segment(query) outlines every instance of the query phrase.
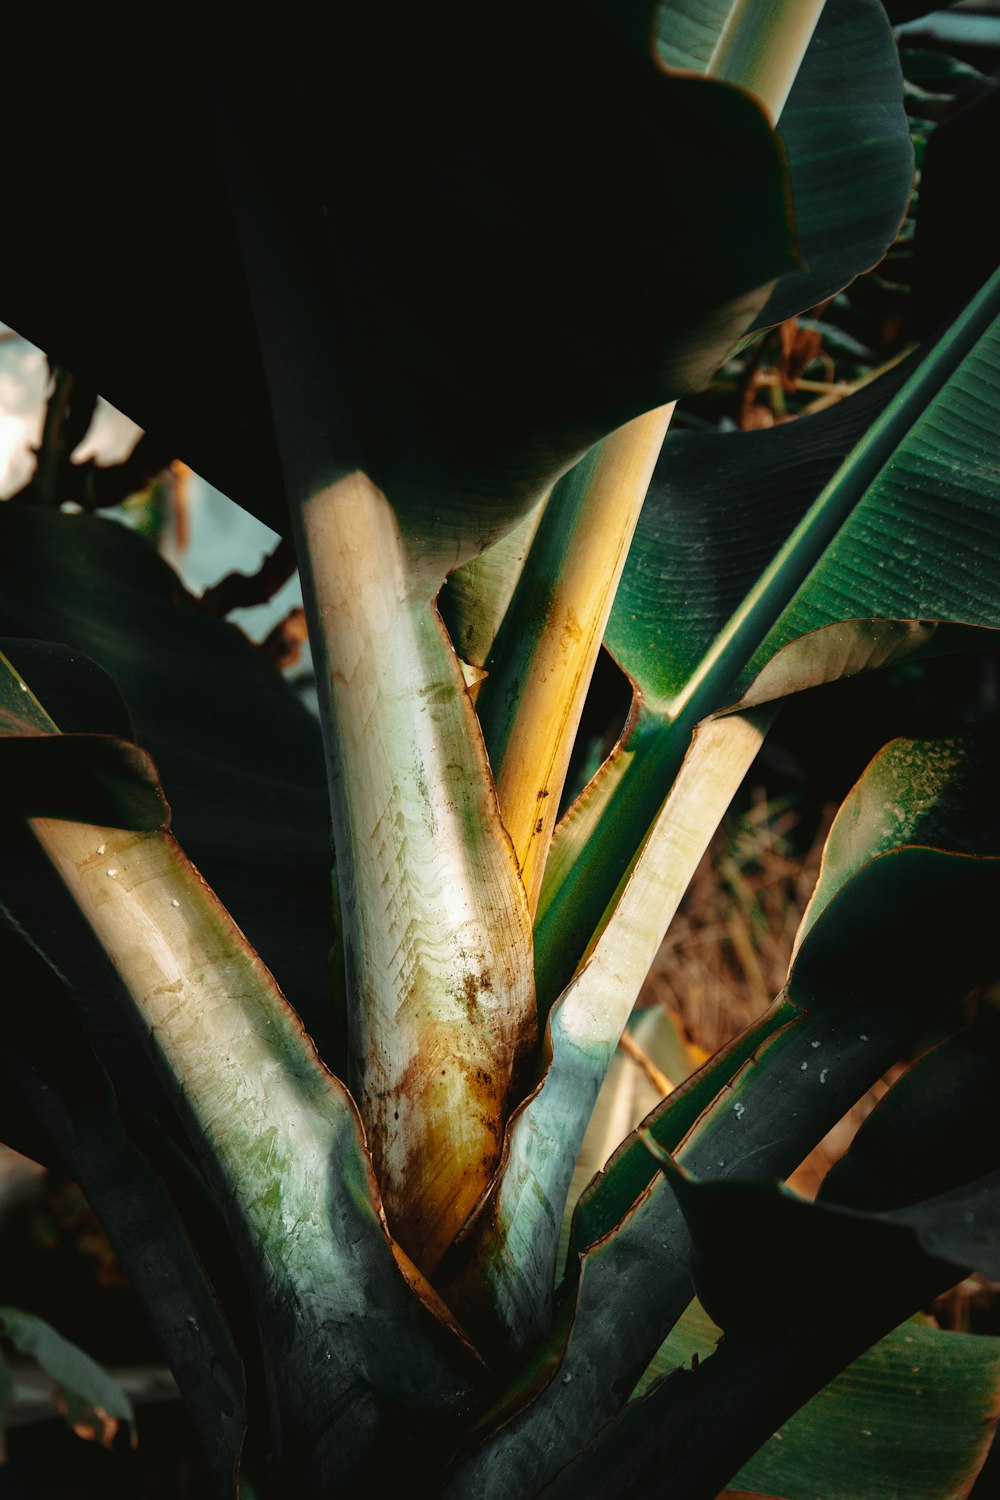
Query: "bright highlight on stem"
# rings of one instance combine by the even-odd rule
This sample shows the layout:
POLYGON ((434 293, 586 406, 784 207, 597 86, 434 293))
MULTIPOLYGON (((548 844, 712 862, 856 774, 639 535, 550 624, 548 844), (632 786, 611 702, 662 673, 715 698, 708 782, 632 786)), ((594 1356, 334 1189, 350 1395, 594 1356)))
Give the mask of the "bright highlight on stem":
MULTIPOLYGON (((507 630, 500 630, 489 677, 477 699, 504 823, 511 836, 534 917, 556 816, 597 655, 644 499, 675 405, 671 403, 637 418, 608 436, 555 487, 526 562, 507 630)), ((728 20, 706 71, 752 91, 776 121, 787 98, 825 0, 739 0, 728 20)))

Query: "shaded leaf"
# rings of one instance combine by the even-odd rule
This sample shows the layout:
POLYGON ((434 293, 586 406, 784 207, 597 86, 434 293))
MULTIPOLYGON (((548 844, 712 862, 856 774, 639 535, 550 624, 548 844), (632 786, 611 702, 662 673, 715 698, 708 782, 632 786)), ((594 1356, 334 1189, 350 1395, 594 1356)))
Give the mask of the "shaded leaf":
MULTIPOLYGON (((18 818, 37 816, 60 817, 126 828, 153 830, 165 827, 170 816, 151 757, 138 746, 109 736, 61 734, 46 714, 47 727, 43 727, 28 688, 0 650, 0 774, 5 786, 4 800, 6 815, 18 818)), ((15 655, 30 656, 14 644, 15 655)))
POLYGON ((34 1359, 59 1387, 65 1400, 67 1420, 80 1436, 95 1438, 109 1447, 120 1423, 125 1423, 134 1437, 134 1414, 130 1401, 121 1388, 98 1364, 39 1317, 11 1307, 0 1307, 0 1336, 19 1352, 34 1359))
POLYGON ((946 1500, 967 1495, 990 1446, 1000 1392, 1000 1346, 995 1339, 945 1332, 910 1321, 882 1339, 794 1415, 736 1476, 735 1483, 753 1494, 780 1494, 790 1500, 814 1500, 819 1475, 828 1500, 886 1500, 894 1495, 911 1500, 946 1500))
MULTIPOLYGON (((800 944, 785 996, 745 1039, 748 1053, 731 1052, 739 1071, 711 1063, 649 1118, 650 1132, 669 1143, 687 1170, 718 1182, 743 1175, 783 1178, 922 1032, 932 1016, 945 1014, 994 963, 990 916, 1000 895, 1000 858, 973 858, 944 848, 899 847, 855 868, 800 944), (714 1098, 699 1099, 699 1082, 714 1098)), ((675 1201, 637 1160, 636 1142, 627 1141, 579 1207, 581 1260, 563 1288, 551 1336, 537 1355, 528 1379, 496 1411, 504 1421, 460 1471, 465 1482, 487 1486, 490 1472, 550 1474, 627 1398, 655 1349, 692 1298, 688 1233, 675 1201)), ((855 806, 866 805, 872 848, 882 847, 882 807, 862 797, 864 779, 840 816, 852 827, 855 806)), ((951 751, 964 756, 985 791, 993 776, 990 755, 978 755, 975 735, 951 751)), ((879 1225, 876 1233, 912 1247, 916 1278, 927 1263, 912 1229, 901 1224, 879 1225)), ((950 795, 932 744, 926 747, 927 791, 950 795)), ((841 1365, 861 1352, 845 1322, 841 1365)), ((913 1309, 903 1304, 888 1324, 874 1329, 868 1343, 913 1309)), ((1000 854, 1000 826, 989 824, 994 850, 1000 854)), ((868 773, 876 784, 882 771, 878 757, 868 773)), ((720 1413, 734 1400, 731 1392, 719 1395, 720 1413)), ((737 1454, 734 1467, 753 1449, 737 1454)), ((926 798, 919 813, 930 816, 926 798)))
MULTIPOLYGON (((955 1267, 926 1256, 909 1230, 881 1219, 807 1203, 763 1184, 695 1182, 686 1178, 652 1142, 676 1193, 692 1234, 696 1274, 702 1298, 728 1335, 705 1362, 658 1385, 602 1431, 590 1450, 560 1475, 547 1494, 569 1496, 585 1471, 599 1490, 620 1486, 639 1493, 656 1472, 669 1472, 679 1492, 696 1500, 709 1500, 751 1454, 810 1397, 910 1311, 959 1277, 955 1267), (690 1426, 696 1415, 713 1428, 713 1444, 691 1444, 690 1426), (823 1296, 814 1296, 816 1278, 822 1281, 823 1296)), ((996 1399, 987 1388, 985 1405, 996 1399)))
POLYGON ((173 573, 144 539, 102 518, 45 513, 10 502, 0 506, 0 635, 46 639, 70 649, 44 657, 12 643, 3 648, 52 708, 52 717, 66 730, 136 739, 154 757, 172 812, 172 829, 283 984, 327 1060, 338 1065, 345 1049, 329 1000, 328 956, 335 943, 332 919, 328 806, 319 725, 290 687, 238 629, 197 609, 173 573), (88 665, 90 657, 114 683, 88 665))
MULTIPOLYGON (((901 222, 913 177, 912 153, 895 48, 879 0, 828 0, 781 116, 780 132, 788 158, 796 223, 806 267, 783 275, 757 321, 763 326, 802 311, 840 288, 881 257, 901 222)), ((505 541, 453 575, 443 595, 446 619, 459 650, 478 665, 484 665, 523 562, 523 544, 512 547, 505 541)), ((656 8, 655 39, 658 55, 669 67, 703 72, 730 8, 723 0, 693 5, 687 0, 669 0, 656 8)), ((670 438, 671 466, 684 446, 670 438)), ((709 515, 719 499, 713 494, 709 515)))
MULTIPOLYGON (((0 931, 0 960, 5 1002, 0 1064, 5 1112, 10 1109, 18 1133, 26 1120, 43 1133, 42 1158, 77 1181, 105 1230, 118 1259, 142 1303, 190 1411, 220 1492, 232 1492, 244 1437, 243 1368, 204 1266, 209 1264, 225 1293, 229 1318, 247 1313, 239 1301, 240 1275, 232 1248, 219 1259, 219 1227, 203 1209, 194 1213, 191 1194, 183 1201, 184 1219, 165 1179, 163 1149, 175 1121, 162 1116, 143 1133, 133 1112, 126 1112, 93 1054, 90 1041, 58 979, 38 954, 13 934, 0 931), (152 1162, 136 1139, 149 1148, 150 1139, 160 1148, 152 1162)), ((19 1135, 7 1136, 7 1119, 0 1122, 0 1135, 16 1141, 19 1135)), ((150 1092, 145 1075, 133 1081, 150 1092)))
MULTIPOLYGON (((915 1318, 892 1331, 830 1382, 761 1447, 725 1493, 786 1497, 790 1500, 815 1500, 818 1479, 830 1500, 886 1500, 887 1495, 916 1500, 939 1500, 966 1495, 989 1445, 1000 1393, 1000 1343, 995 1339, 945 1332, 915 1318)), ((680 1320, 644 1377, 639 1394, 654 1380, 691 1361, 692 1354, 708 1359, 723 1332, 695 1302, 680 1320)))
MULTIPOLYGON (((902 78, 891 32, 881 0, 827 0, 778 126, 788 159, 797 232, 805 269, 783 275, 756 323, 760 328, 777 323, 823 301, 880 260, 902 222, 913 180, 913 156, 903 104, 902 78)), ((668 66, 703 71, 730 8, 723 0, 691 5, 688 0, 667 0, 657 10, 657 47, 668 66)))
POLYGON ((855 1315, 861 1280, 869 1286, 889 1277, 915 1299, 913 1311, 931 1288, 944 1288, 963 1278, 963 1267, 938 1261, 922 1249, 915 1234, 894 1215, 872 1215, 806 1201, 769 1183, 744 1181, 695 1181, 670 1163, 668 1156, 648 1137, 678 1200, 692 1238, 692 1266, 698 1297, 709 1314, 732 1339, 762 1345, 774 1344, 808 1326, 818 1347, 831 1328, 855 1315), (822 1299, 811 1295, 817 1279, 823 1283, 822 1299))
MULTIPOLYGON (((354 466, 358 438, 374 478, 386 492, 448 499, 520 493, 526 502, 602 433, 704 379, 756 310, 743 297, 792 264, 779 154, 760 111, 736 90, 670 77, 630 48, 589 8, 562 4, 544 11, 518 6, 498 22, 462 14, 459 34, 474 65, 457 71, 451 63, 455 13, 398 15, 388 30, 374 14, 338 14, 333 48, 309 48, 297 24, 268 34, 180 37, 142 56, 144 83, 155 94, 182 70, 192 80, 190 106, 176 122, 144 110, 120 131, 117 69, 73 26, 46 38, 50 83, 50 131, 28 139, 13 190, 23 206, 26 234, 5 249, 6 318, 152 430, 174 435, 180 457, 280 529, 282 492, 255 332, 240 273, 215 106, 256 182, 315 319, 306 365, 325 382, 301 420, 335 421, 338 468, 354 466), (199 255, 180 260, 153 238, 136 257, 132 235, 179 182, 199 227, 199 255), (90 190, 85 143, 116 140, 120 190, 98 206, 90 190), (565 203, 584 205, 586 228, 567 255, 564 239, 538 230, 565 203), (69 130, 79 150, 63 160, 58 195, 43 189, 50 139, 69 130), (685 287, 669 308, 647 294, 650 284, 685 287), (380 129, 359 133, 353 126, 377 97, 380 129), (621 235, 638 201, 646 206, 643 235, 621 235), (72 224, 72 256, 57 252, 72 224), (205 352, 190 369, 190 338, 205 352), (261 109, 261 74, 269 79, 266 111, 261 109)), ((30 57, 43 38, 23 23, 17 45, 30 57)))
MULTIPOLYGON (((543 999, 559 992, 596 927, 681 760, 695 722, 733 703, 755 704, 881 663, 911 648, 945 648, 939 621, 995 630, 1000 622, 1000 553, 991 545, 1000 511, 995 425, 989 420, 1000 381, 1000 274, 989 283, 896 395, 801 519, 671 698, 642 703, 617 753, 622 773, 594 790, 604 803, 598 832, 593 814, 581 820, 584 837, 567 824, 574 857, 559 855, 557 834, 536 927, 536 970, 543 999), (817 645, 816 631, 847 625, 847 640, 838 635, 831 651, 817 645), (899 634, 898 622, 919 622, 920 630, 899 634)), ((666 682, 656 680, 656 627, 644 629, 634 606, 625 628, 631 672, 661 694, 666 682)), ((659 619, 655 576, 647 619, 659 619)), ((962 632, 950 644, 970 644, 962 632)))
POLYGON ((13 1384, 6 1363, 0 1349, 0 1464, 6 1460, 6 1420, 13 1396, 13 1384))
POLYGON ((1000 1077, 1000 1018, 989 1012, 934 1048, 903 1073, 861 1127, 847 1153, 831 1167, 821 1186, 820 1197, 843 1205, 873 1211, 890 1210, 943 1193, 1000 1167, 1000 1153, 994 1128, 997 1087, 1000 1077))
MULTIPOLYGON (((915 315, 921 328, 933 333, 987 280, 1000 260, 1000 228, 991 220, 984 220, 976 208, 976 168, 981 141, 995 139, 1000 131, 1000 86, 995 82, 936 126, 926 148, 921 170, 920 201, 916 227, 913 293, 915 315), (960 258, 953 253, 956 242, 965 247, 960 258)), ((955 61, 932 53, 941 64, 955 61)))

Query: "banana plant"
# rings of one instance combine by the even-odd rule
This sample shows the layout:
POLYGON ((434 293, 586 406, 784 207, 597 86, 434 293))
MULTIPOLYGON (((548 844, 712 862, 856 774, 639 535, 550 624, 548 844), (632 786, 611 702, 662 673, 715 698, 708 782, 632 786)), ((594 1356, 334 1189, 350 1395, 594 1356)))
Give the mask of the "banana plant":
MULTIPOLYGON (((993 649, 1000 620, 1000 275, 902 362, 829 409, 759 433, 671 431, 671 413, 750 335, 814 307, 881 260, 906 214, 915 171, 896 44, 880 0, 703 0, 464 13, 339 15, 332 55, 306 44, 308 25, 201 41, 183 56, 196 85, 182 119, 149 108, 122 125, 118 75, 77 36, 48 56, 59 127, 119 142, 127 170, 109 201, 96 201, 74 156, 53 186, 36 142, 21 187, 25 228, 4 251, 4 317, 145 426, 156 451, 174 451, 293 543, 320 687, 319 723, 238 630, 199 606, 144 538, 76 503, 68 450, 0 513, 0 739, 4 1138, 80 1181, 147 1311, 198 1427, 219 1495, 333 1494, 373 1473, 450 1497, 630 1493, 812 1495, 968 1495, 989 1448, 1000 1383, 997 1346, 905 1321, 973 1269, 1000 1276, 1000 1168, 988 1119, 1000 1057, 989 1013, 963 1027, 962 997, 997 974, 990 920, 1000 889, 1000 815, 991 724, 892 740, 864 771, 835 820, 783 991, 760 1019, 666 1096, 572 1202, 587 1127, 650 963, 702 855, 786 699, 866 671, 993 649), (612 754, 559 815, 584 704, 602 640, 631 682, 632 712, 612 754), (915 1059, 811 1204, 778 1186, 890 1066, 915 1059), (136 229, 181 190, 198 216, 193 250, 136 229), (860 1405, 894 1471, 865 1470, 852 1429, 860 1405), (914 1385, 909 1339, 928 1374, 914 1385)), ((179 61, 168 46, 144 62, 149 98, 168 92, 179 61)))

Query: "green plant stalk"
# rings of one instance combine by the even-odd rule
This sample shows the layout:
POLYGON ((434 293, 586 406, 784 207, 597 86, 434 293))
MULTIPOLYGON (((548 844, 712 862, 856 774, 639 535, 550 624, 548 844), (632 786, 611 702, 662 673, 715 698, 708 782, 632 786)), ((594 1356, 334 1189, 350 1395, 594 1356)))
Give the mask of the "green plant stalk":
POLYGON ((444 1285, 446 1298, 466 1325, 476 1330, 485 1320, 500 1324, 502 1345, 520 1350, 537 1341, 550 1322, 560 1227, 572 1173, 599 1090, 648 969, 717 823, 756 755, 774 712, 767 709, 744 716, 735 715, 704 725, 636 862, 611 921, 589 958, 548 1017, 544 1078, 509 1122, 503 1165, 495 1186, 464 1239, 467 1275, 444 1285))
MULTIPOLYGON (((378 1388, 399 1390, 398 1377, 382 1366, 391 1343, 428 1315, 411 1290, 412 1285, 440 1313, 435 1298, 386 1233, 356 1110, 344 1088, 324 1069, 293 1011, 256 955, 171 837, 35 817, 28 825, 113 964, 133 1006, 127 1023, 137 1026, 172 1094, 236 1240, 259 1313, 281 1456, 324 1484, 366 1463, 383 1421, 378 1388)), ((459 1390, 433 1354, 410 1388, 408 1397, 421 1405, 458 1398, 459 1390)), ((419 1353, 408 1370, 425 1364, 419 1353)))
POLYGON ((808 576, 846 519, 921 413, 949 379, 1000 311, 1000 273, 993 275, 874 424, 799 523, 713 643, 681 691, 669 704, 651 706, 639 712, 624 750, 629 760, 610 792, 593 840, 542 894, 535 934, 536 981, 542 1013, 568 983, 588 944, 594 939, 662 798, 681 763, 696 723, 727 705, 739 673, 808 576), (573 944, 566 943, 565 932, 572 932, 573 944))
POLYGON ((557 483, 543 513, 507 615, 488 662, 489 674, 478 695, 477 707, 494 773, 502 816, 512 839, 532 912, 536 905, 560 798, 599 647, 652 473, 673 409, 673 403, 625 424, 596 447, 557 483))
POLYGON ((325 725, 340 858, 338 871, 347 946, 348 991, 355 1004, 351 1038, 353 1079, 386 1208, 396 1237, 425 1270, 432 1270, 487 1186, 497 1166, 516 1068, 535 1038, 529 919, 517 868, 498 815, 482 743, 459 665, 432 603, 441 575, 417 561, 389 503, 364 475, 356 473, 307 500, 302 510, 304 579, 323 627, 314 637, 321 681, 326 685, 325 725))
POLYGON ((529 915, 517 865, 500 817, 481 735, 459 663, 433 604, 447 573, 506 530, 516 517, 408 515, 407 495, 385 496, 365 471, 350 416, 354 404, 339 361, 339 340, 311 295, 267 204, 232 142, 229 177, 279 441, 317 675, 343 921, 351 1076, 393 1234, 428 1274, 452 1240, 495 1170, 518 1065, 536 1037, 529 915), (331 409, 347 415, 331 426, 331 409))
POLYGON ((825 0, 735 0, 706 68, 707 74, 736 84, 750 91, 764 104, 774 121, 778 119, 793 85, 800 63, 822 13, 825 0))
MULTIPOLYGON (((491 1434, 459 1470, 446 1499, 500 1500, 521 1484, 541 1487, 623 1406, 657 1348, 694 1297, 688 1231, 679 1205, 664 1180, 652 1178, 615 1227, 590 1245, 574 1244, 549 1338, 533 1362, 537 1385, 527 1394, 514 1387, 509 1406, 490 1415, 483 1425, 491 1434)), ((779 999, 774 1008, 774 1032, 768 1018, 753 1029, 763 1041, 690 1132, 676 1158, 694 1175, 714 1178, 745 1175, 783 1179, 899 1055, 920 1026, 901 1017, 893 1028, 880 1026, 881 1019, 847 1005, 840 1014, 788 1018, 789 1007, 779 999), (792 1132, 782 1111, 784 1080, 800 1077, 803 1063, 815 1069, 816 1044, 841 1058, 836 1077, 795 1102, 799 1114, 792 1132), (742 1117, 732 1107, 745 1099, 752 1102, 742 1117), (758 1114, 753 1106, 759 1099, 773 1102, 758 1114)), ((668 1132, 671 1096, 658 1111, 668 1132)))
MULTIPOLYGON (((505 824, 511 835, 533 914, 537 906, 557 812, 594 665, 644 499, 673 411, 674 402, 641 416, 611 434, 557 484, 545 510, 488 665, 490 674, 476 699, 505 824)), ((793 82, 825 0, 809 0, 810 25, 804 26, 794 4, 783 4, 776 19, 754 5, 726 28, 732 39, 726 52, 727 80, 755 89, 762 104, 776 120, 793 82), (763 45, 772 48, 779 42, 776 59, 765 71, 752 62, 763 45)))

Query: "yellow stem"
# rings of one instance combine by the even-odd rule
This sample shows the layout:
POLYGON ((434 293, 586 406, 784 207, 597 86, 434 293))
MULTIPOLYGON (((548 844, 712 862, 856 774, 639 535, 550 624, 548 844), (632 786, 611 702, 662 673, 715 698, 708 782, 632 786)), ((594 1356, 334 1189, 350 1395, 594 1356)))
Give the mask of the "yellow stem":
MULTIPOLYGON (((516 722, 494 769, 501 814, 514 844, 531 911, 535 913, 560 798, 594 665, 644 499, 675 405, 671 403, 633 420, 604 439, 590 477, 589 490, 567 543, 567 557, 537 642, 525 661, 515 709, 516 722)), ((708 72, 753 90, 774 120, 781 112, 825 0, 738 0, 709 64, 708 72)))
POLYGON ((594 663, 656 459, 673 410, 673 403, 634 419, 605 439, 591 477, 583 523, 577 526, 540 637, 526 669, 516 728, 497 772, 497 791, 503 819, 514 845, 532 913, 536 907, 559 800, 594 663))

